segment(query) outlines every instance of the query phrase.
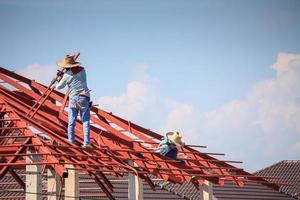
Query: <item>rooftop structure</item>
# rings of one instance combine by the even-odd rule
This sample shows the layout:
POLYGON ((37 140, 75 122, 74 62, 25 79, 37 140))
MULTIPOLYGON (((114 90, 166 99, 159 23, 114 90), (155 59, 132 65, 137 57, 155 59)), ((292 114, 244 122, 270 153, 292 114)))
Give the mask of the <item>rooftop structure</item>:
POLYGON ((153 190, 157 189, 154 179, 180 184, 190 183, 196 188, 207 182, 222 185, 229 183, 242 187, 250 182, 255 182, 276 190, 280 187, 276 184, 267 181, 266 177, 254 175, 232 165, 229 163, 237 163, 241 161, 228 161, 218 159, 212 156, 225 154, 199 151, 194 148, 206 148, 205 146, 195 145, 186 145, 178 150, 188 156, 178 161, 160 155, 156 150, 162 135, 94 106, 91 107, 91 143, 93 147, 92 151, 86 150, 80 147, 83 141, 82 125, 81 121, 77 119, 75 144, 69 143, 67 137, 67 113, 64 106, 68 103, 67 96, 54 90, 53 87, 43 85, 4 68, 0 68, 0 77, 1 81, 0 89, 0 180, 8 174, 12 177, 27 194, 32 190, 35 196, 26 199, 37 198, 36 193, 43 197, 42 188, 42 177, 49 169, 61 183, 60 189, 56 191, 59 197, 63 194, 63 189, 72 188, 74 193, 79 196, 74 188, 78 187, 78 177, 77 172, 82 172, 99 187, 99 197, 104 197, 111 200, 116 199, 114 195, 114 186, 108 176, 120 177, 133 176, 146 183, 153 190), (25 180, 17 173, 20 168, 27 171, 25 180), (192 181, 193 176, 200 177, 196 181, 192 181), (73 181, 67 182, 72 177, 73 181), (185 164, 180 163, 183 159, 185 164))
POLYGON ((284 185, 280 185, 279 191, 280 191, 289 195, 297 199, 300 199, 300 160, 284 160, 282 161, 265 168, 258 171, 255 174, 259 176, 264 176, 275 177, 279 178, 277 180, 285 183, 284 185))

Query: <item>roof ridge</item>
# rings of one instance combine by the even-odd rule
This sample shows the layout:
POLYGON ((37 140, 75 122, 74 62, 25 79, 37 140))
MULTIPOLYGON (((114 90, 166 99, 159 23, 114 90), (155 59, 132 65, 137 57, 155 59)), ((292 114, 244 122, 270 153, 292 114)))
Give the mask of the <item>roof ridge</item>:
POLYGON ((254 172, 253 174, 256 174, 264 171, 275 166, 285 162, 287 160, 282 160, 278 162, 263 168, 259 170, 254 172))
POLYGON ((300 164, 300 160, 283 160, 276 163, 266 167, 254 173, 255 175, 272 176, 280 178, 279 180, 280 180, 284 182, 288 181, 291 185, 289 186, 280 186, 280 192, 287 194, 287 195, 300 200, 300 189, 299 185, 294 181, 296 181, 300 178, 298 174, 299 174, 298 167, 300 164))
POLYGON ((284 160, 281 162, 288 162, 288 163, 292 162, 295 163, 293 162, 298 163, 299 162, 300 164, 300 160, 284 160))

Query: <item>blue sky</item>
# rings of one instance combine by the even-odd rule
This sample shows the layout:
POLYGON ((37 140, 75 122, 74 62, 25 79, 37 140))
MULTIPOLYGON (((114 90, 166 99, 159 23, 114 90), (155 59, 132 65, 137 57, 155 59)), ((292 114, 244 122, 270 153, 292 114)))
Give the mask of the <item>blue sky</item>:
POLYGON ((267 112, 274 108, 254 106, 258 102, 266 96, 257 94, 261 90, 270 95, 266 99, 281 98, 280 92, 277 96, 271 92, 272 88, 281 86, 290 74, 285 77, 279 76, 280 67, 270 67, 276 63, 280 63, 295 75, 297 71, 291 63, 282 64, 282 60, 297 60, 300 53, 300 0, 263 0, 241 1, 236 0, 220 1, 149 0, 125 1, 106 0, 88 1, 42 1, 0 0, 0 65, 25 74, 46 83, 55 73, 55 62, 68 53, 81 51, 80 60, 87 69, 90 87, 93 92, 93 100, 121 115, 130 118, 147 127, 162 132, 168 129, 179 129, 187 137, 187 141, 208 145, 210 151, 225 152, 230 158, 243 160, 246 169, 255 170, 283 159, 299 159, 300 139, 300 131, 293 121, 298 114, 299 104, 296 92, 300 93, 299 87, 293 85, 284 89, 274 88, 284 94, 288 91, 291 98, 285 99, 285 104, 280 103, 273 105, 277 108, 290 103, 294 105, 278 110, 277 116, 283 116, 286 110, 294 111, 285 118, 286 124, 282 125, 278 134, 287 133, 294 141, 286 141, 285 145, 296 146, 295 150, 285 151, 262 146, 266 142, 277 144, 270 136, 274 131, 267 122, 272 121, 276 125, 274 115, 267 112), (242 116, 238 119, 231 116, 226 119, 218 116, 237 114, 238 109, 244 109, 242 116), (246 131, 241 127, 246 123, 239 120, 244 117, 251 124, 246 131), (207 125, 216 122, 227 125, 216 128, 207 125), (176 123, 176 115, 185 116, 180 123, 176 123), (246 144, 247 148, 236 144, 245 144, 245 138, 254 144, 246 144), (262 108, 253 114, 249 109, 262 108), (266 87, 272 79, 274 84, 266 87), (232 121, 236 121, 235 125, 230 125, 232 121), (267 113, 260 117, 260 113, 267 113))

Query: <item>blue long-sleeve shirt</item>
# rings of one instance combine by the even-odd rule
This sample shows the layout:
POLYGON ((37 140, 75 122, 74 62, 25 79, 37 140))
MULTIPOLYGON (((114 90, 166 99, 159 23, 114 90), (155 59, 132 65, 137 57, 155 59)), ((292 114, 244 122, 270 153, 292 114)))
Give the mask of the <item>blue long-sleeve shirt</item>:
POLYGON ((166 137, 164 137, 160 143, 158 147, 158 150, 161 155, 166 156, 171 150, 176 149, 177 151, 176 147, 177 146, 170 142, 169 139, 166 137))

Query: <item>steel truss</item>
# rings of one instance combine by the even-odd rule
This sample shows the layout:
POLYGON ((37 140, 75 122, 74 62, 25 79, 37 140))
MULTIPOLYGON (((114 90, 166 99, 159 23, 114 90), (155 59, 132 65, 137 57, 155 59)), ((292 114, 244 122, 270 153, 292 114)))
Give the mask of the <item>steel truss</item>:
POLYGON ((75 145, 67 141, 67 129, 68 117, 64 106, 69 103, 65 95, 46 86, 10 71, 4 68, 0 68, 0 77, 1 81, 0 89, 0 180, 8 173, 25 189, 25 184, 14 170, 27 165, 41 165, 45 168, 53 168, 61 178, 68 176, 68 170, 79 170, 89 175, 99 186, 105 195, 110 199, 115 199, 111 194, 114 188, 104 173, 109 173, 115 176, 123 176, 129 173, 134 174, 145 180, 154 190, 154 185, 149 176, 155 176, 164 180, 181 184, 190 181, 193 176, 200 176, 198 180, 193 182, 195 186, 202 185, 206 179, 213 183, 223 185, 228 181, 233 182, 242 187, 246 181, 255 181, 272 188, 278 190, 278 186, 267 181, 262 177, 255 176, 239 168, 234 167, 228 163, 237 163, 241 161, 230 161, 215 159, 212 155, 225 155, 217 153, 205 153, 194 149, 194 147, 206 148, 205 146, 193 145, 187 145, 179 151, 185 154, 187 158, 181 158, 180 161, 168 159, 155 151, 162 136, 150 130, 101 109, 96 106, 91 106, 91 142, 93 150, 89 151, 79 147, 83 142, 82 122, 78 119, 76 123, 75 145), (42 161, 31 163, 26 163, 25 158, 28 156, 40 156, 42 161), (65 168, 66 164, 72 164, 74 168, 65 168), (187 164, 181 164, 182 159, 187 164), (27 150, 34 150, 34 153, 30 152, 27 150))

